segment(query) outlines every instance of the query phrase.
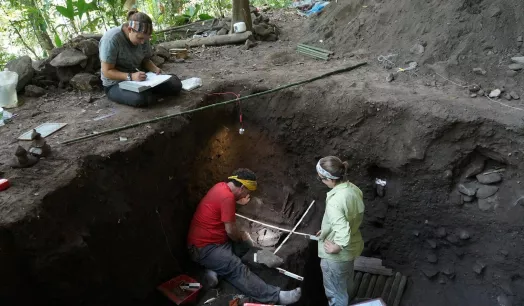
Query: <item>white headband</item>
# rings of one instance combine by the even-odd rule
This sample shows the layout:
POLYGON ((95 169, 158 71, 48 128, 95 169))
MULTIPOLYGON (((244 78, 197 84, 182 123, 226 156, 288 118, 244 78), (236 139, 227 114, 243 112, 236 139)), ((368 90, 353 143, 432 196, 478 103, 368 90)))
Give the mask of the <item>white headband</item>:
POLYGON ((334 180, 339 179, 341 178, 339 177, 334 176, 327 171, 321 167, 320 162, 321 161, 319 161, 316 166, 316 169, 319 174, 324 177, 330 179, 334 180))

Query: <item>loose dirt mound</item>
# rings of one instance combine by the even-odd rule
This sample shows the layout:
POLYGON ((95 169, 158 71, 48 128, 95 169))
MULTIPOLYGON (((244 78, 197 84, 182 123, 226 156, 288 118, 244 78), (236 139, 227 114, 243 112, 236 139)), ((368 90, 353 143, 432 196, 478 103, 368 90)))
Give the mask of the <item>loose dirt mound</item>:
POLYGON ((397 0, 383 1, 352 0, 332 2, 320 16, 312 19, 309 36, 305 40, 313 44, 320 44, 337 51, 339 55, 356 54, 383 55, 398 54, 392 59, 398 67, 407 67, 407 62, 415 61, 424 69, 428 68, 447 77, 465 82, 474 82, 482 84, 485 88, 504 85, 508 88, 516 88, 523 80, 522 73, 510 69, 511 57, 517 56, 524 51, 522 47, 522 35, 524 35, 524 2, 520 0, 444 0, 397 0), (473 68, 482 68, 477 72, 473 72, 473 68))

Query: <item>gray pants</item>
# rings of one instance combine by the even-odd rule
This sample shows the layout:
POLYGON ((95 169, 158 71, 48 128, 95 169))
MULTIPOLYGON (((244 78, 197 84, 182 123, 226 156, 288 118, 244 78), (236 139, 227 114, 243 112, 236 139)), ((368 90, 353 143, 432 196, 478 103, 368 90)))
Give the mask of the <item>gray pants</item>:
POLYGON ((200 264, 206 268, 212 270, 225 279, 244 294, 262 303, 278 303, 279 298, 280 288, 266 283, 259 277, 250 271, 247 266, 242 263, 240 257, 246 254, 249 248, 242 244, 233 244, 229 242, 221 245, 212 244, 199 249, 194 248, 190 249, 193 260, 200 264))
POLYGON ((349 303, 352 297, 350 296, 353 288, 354 261, 337 262, 325 259, 321 259, 321 267, 326 297, 328 298, 329 306, 347 306, 349 303))

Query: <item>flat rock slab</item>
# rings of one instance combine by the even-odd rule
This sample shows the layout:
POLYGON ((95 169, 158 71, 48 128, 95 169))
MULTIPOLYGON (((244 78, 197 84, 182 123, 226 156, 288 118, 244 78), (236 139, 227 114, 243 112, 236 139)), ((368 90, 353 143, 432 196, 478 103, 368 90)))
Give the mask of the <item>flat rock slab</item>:
POLYGON ((466 168, 464 171, 464 176, 467 178, 475 176, 480 173, 484 170, 486 158, 482 156, 476 156, 472 161, 466 168))
POLYGON ((484 185, 479 188, 476 193, 477 198, 482 199, 488 198, 489 197, 495 194, 499 189, 500 188, 496 186, 484 185))
POLYGON ((482 261, 477 261, 473 266, 473 271, 476 273, 480 275, 483 271, 486 266, 482 261))
POLYGON ((469 196, 471 197, 475 195, 477 190, 477 188, 473 186, 467 186, 464 184, 459 184, 458 187, 459 192, 467 196, 469 196))
POLYGON ((515 63, 517 63, 524 64, 524 57, 512 57, 511 60, 515 63))
POLYGON ((476 176, 477 179, 480 183, 485 184, 492 184, 500 182, 502 180, 502 176, 498 173, 491 173, 489 174, 480 174, 476 176))
POLYGON ((429 266, 422 267, 421 270, 422 272, 427 278, 432 279, 436 277, 438 273, 437 269, 434 268, 434 267, 427 265, 429 266))
POLYGON ((55 67, 65 67, 74 66, 79 64, 84 61, 86 61, 88 57, 85 54, 78 50, 74 49, 66 49, 53 59, 50 64, 55 67))
POLYGON ((524 68, 524 64, 514 63, 509 65, 508 64, 508 68, 515 71, 522 70, 524 68))
POLYGON ((479 209, 483 211, 487 211, 494 208, 498 207, 499 203, 499 200, 497 195, 483 199, 479 199, 478 202, 479 209))

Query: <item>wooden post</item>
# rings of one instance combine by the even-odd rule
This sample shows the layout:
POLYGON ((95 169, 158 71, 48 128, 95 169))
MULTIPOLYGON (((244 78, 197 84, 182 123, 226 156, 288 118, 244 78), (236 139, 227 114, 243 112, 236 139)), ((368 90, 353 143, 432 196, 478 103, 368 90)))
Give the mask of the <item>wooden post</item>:
POLYGON ((247 31, 252 31, 252 22, 250 9, 249 0, 232 0, 233 4, 232 14, 231 27, 230 33, 234 33, 234 23, 239 22, 245 22, 247 31))

